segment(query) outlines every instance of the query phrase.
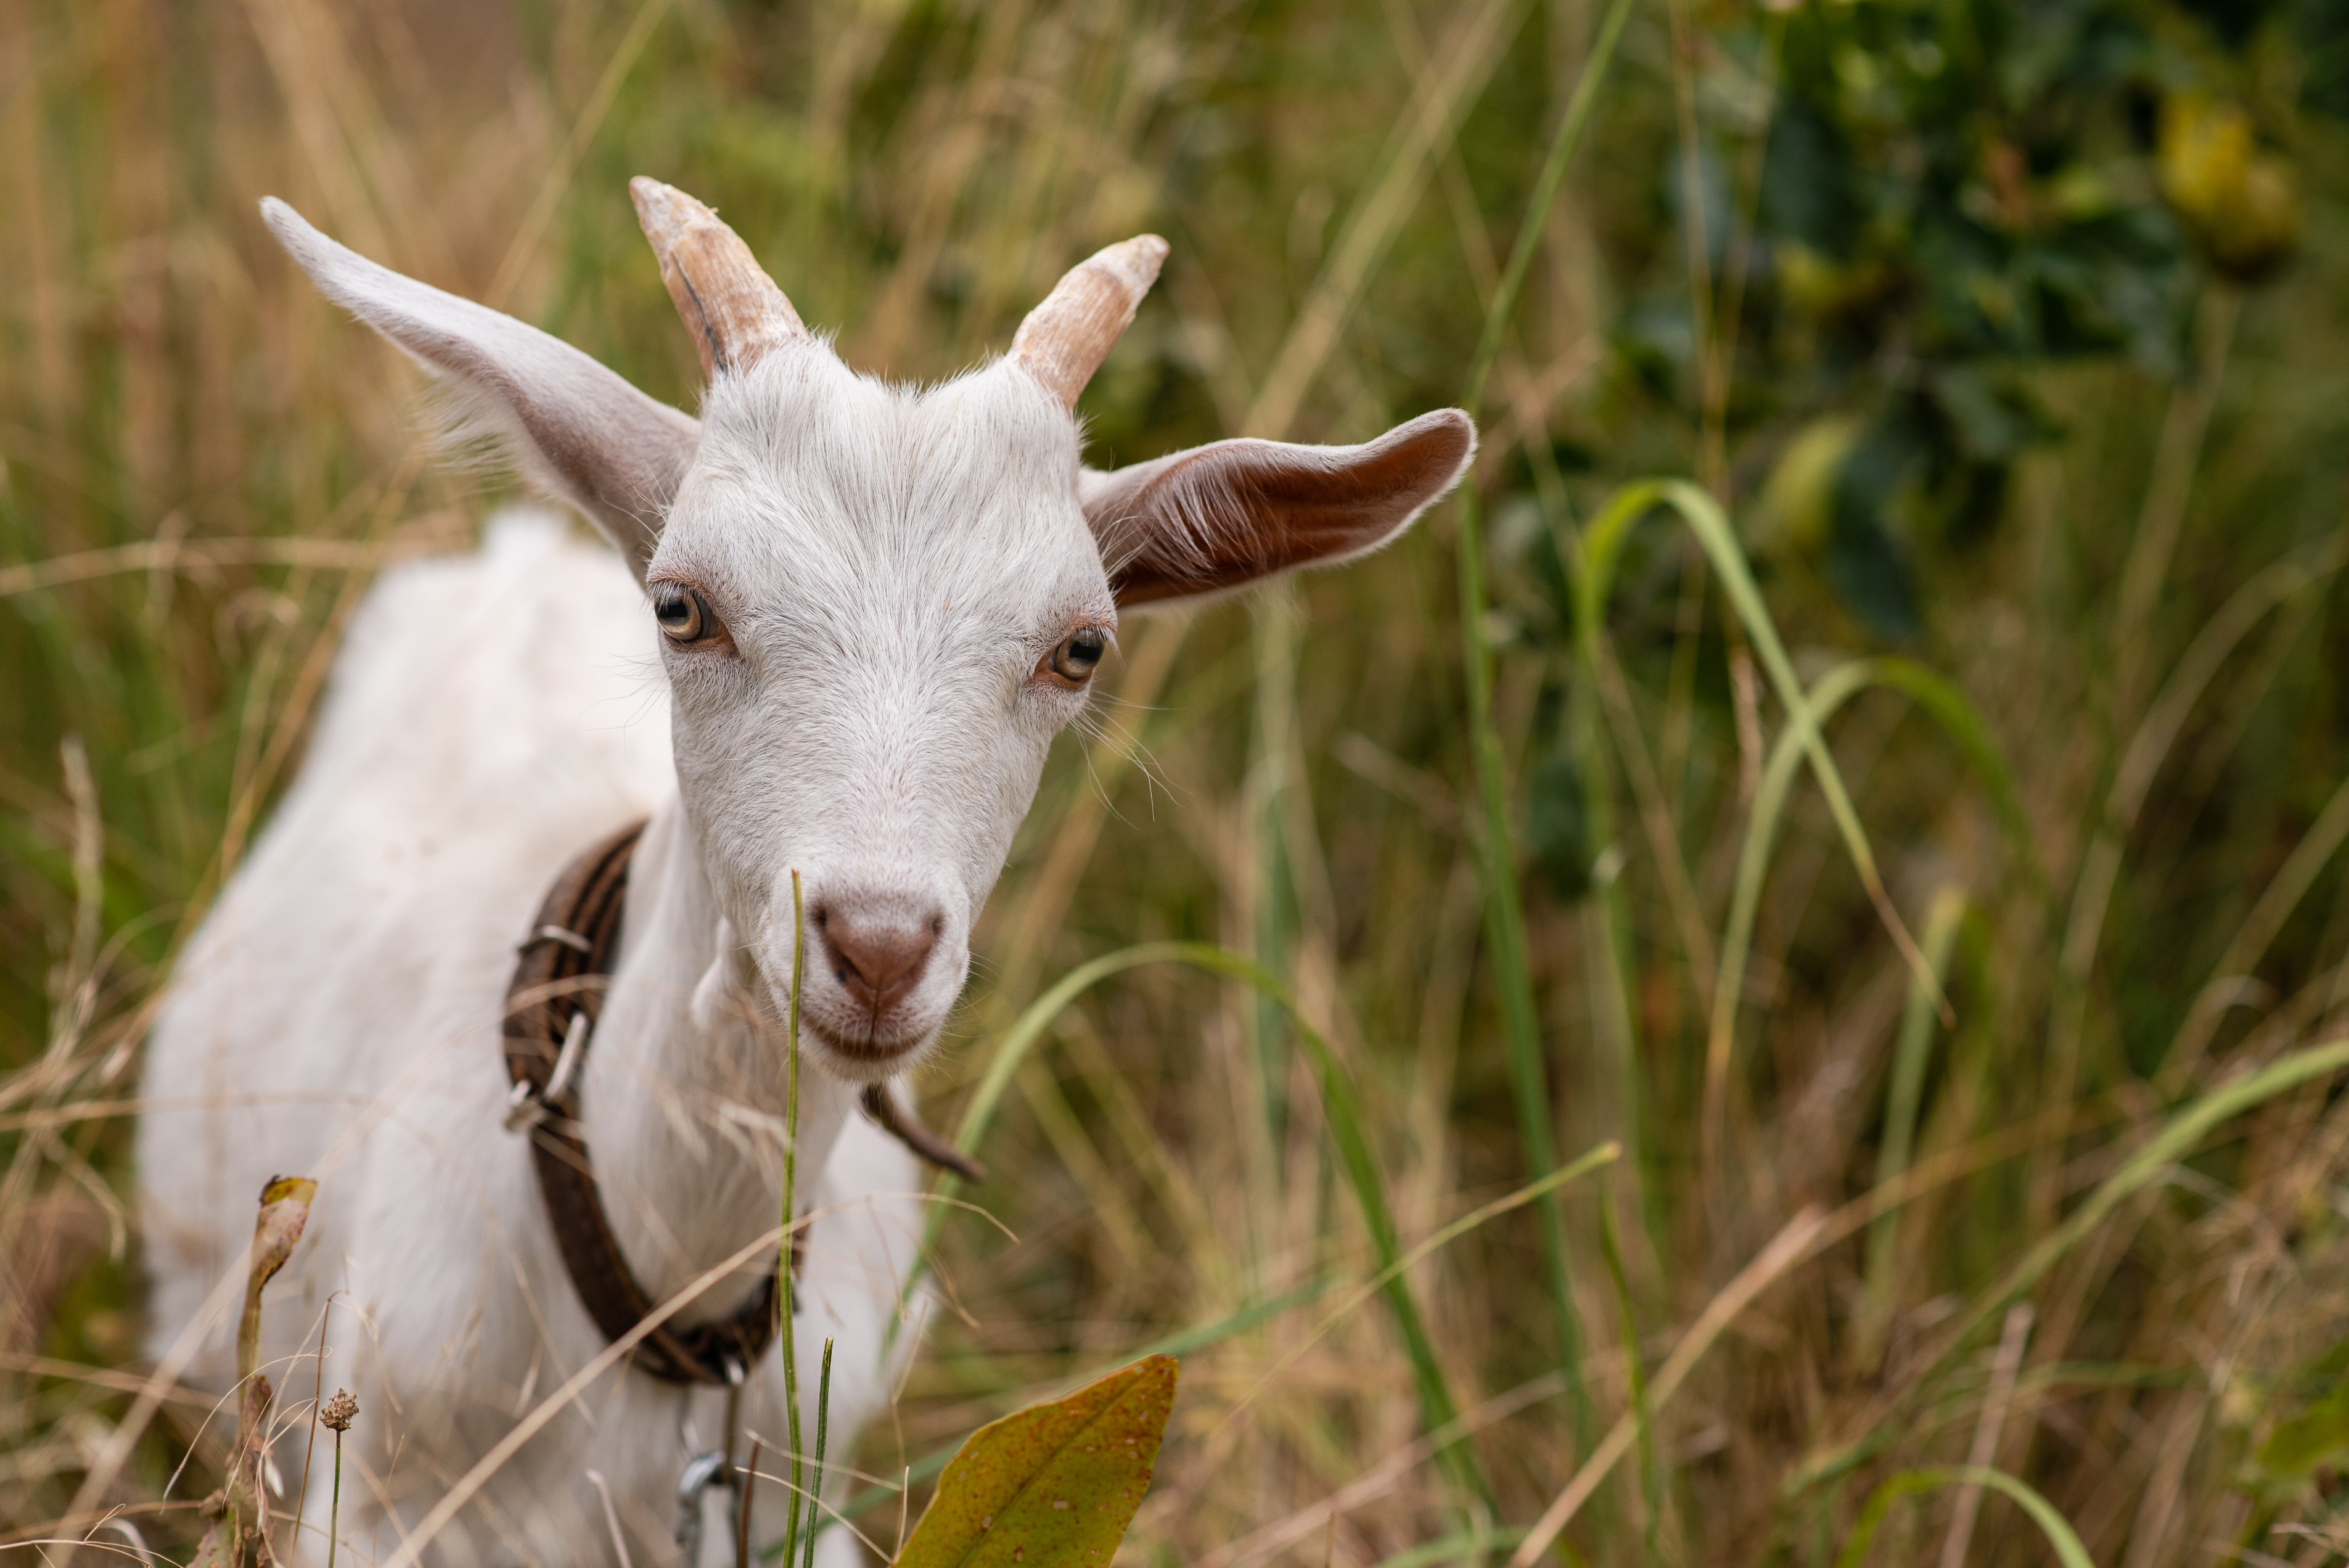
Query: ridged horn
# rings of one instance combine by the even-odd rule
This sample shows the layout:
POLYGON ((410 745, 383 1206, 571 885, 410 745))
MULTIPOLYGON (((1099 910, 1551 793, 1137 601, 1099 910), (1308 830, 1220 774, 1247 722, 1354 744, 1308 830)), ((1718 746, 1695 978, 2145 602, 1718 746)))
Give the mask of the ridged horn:
POLYGON ((1007 358, 1038 380, 1072 411, 1083 389, 1133 319, 1141 300, 1154 284, 1170 247, 1157 235, 1143 234, 1107 246, 1070 271, 1024 320, 1014 339, 1007 358))
POLYGON ((630 181, 630 192, 642 227, 657 257, 665 284, 683 321, 693 335, 706 375, 745 370, 777 346, 810 336, 790 301, 762 269, 745 243, 705 204, 672 187, 641 175, 630 181))

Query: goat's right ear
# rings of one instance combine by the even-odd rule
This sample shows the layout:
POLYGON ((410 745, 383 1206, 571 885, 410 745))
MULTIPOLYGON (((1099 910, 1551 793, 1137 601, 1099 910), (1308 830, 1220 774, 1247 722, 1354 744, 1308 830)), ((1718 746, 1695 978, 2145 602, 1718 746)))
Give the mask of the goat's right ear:
POLYGON ((264 198, 262 215, 289 254, 324 293, 456 389, 468 408, 498 431, 533 482, 579 509, 619 548, 641 581, 669 504, 698 448, 700 426, 692 417, 651 399, 585 353, 517 319, 391 272, 324 236, 282 201, 264 198))

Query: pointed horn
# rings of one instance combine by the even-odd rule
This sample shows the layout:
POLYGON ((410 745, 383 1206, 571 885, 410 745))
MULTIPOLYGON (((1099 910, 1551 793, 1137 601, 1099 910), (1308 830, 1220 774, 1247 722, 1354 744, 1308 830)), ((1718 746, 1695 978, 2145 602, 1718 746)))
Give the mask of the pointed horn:
POLYGON ((1169 249, 1164 239, 1146 234, 1108 246, 1067 273, 1049 296, 1029 314, 1016 335, 1008 358, 1061 399, 1072 411, 1081 391, 1133 317, 1139 304, 1154 283, 1169 249))
POLYGON ((658 259, 663 279, 682 319, 694 336, 705 373, 713 379, 722 371, 744 371, 779 344, 810 336, 787 297, 761 267, 745 243, 706 205, 674 188, 640 175, 630 182, 630 192, 642 226, 658 259))

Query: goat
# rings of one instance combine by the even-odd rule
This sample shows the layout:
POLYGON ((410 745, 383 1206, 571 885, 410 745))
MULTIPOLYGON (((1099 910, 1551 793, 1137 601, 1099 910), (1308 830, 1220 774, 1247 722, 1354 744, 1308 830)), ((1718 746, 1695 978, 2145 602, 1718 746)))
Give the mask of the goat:
MULTIPOLYGON (((836 1336, 830 1420, 837 1452, 888 1397, 884 1334, 916 1267, 917 1168, 855 1105, 930 1054, 968 977, 969 932, 1034 794, 1051 740, 1079 714, 1123 613, 1224 594, 1287 569, 1353 558, 1394 539, 1466 469, 1475 431, 1459 410, 1429 412, 1358 447, 1226 441, 1103 473, 1082 466, 1077 397, 1136 310, 1167 249, 1153 235, 1115 244, 1068 272, 996 361, 926 389, 900 387, 849 370, 709 208, 644 178, 631 194, 709 378, 698 421, 545 333, 358 257, 272 198, 264 219, 318 288, 440 379, 543 490, 586 515, 614 549, 572 541, 558 518, 525 511, 494 520, 478 554, 405 564, 377 583, 351 623, 302 773, 188 950, 150 1040, 137 1150, 157 1361, 222 1387, 233 1379, 224 1313, 262 1179, 279 1169, 325 1178, 309 1234, 278 1285, 263 1355, 288 1387, 333 1297, 327 1382, 358 1392, 340 1534, 358 1560, 562 1564, 670 1556, 680 1466, 728 1430, 730 1390, 616 1364, 517 1450, 428 1542, 409 1538, 436 1500, 610 1342, 567 1272, 533 1179, 530 1137, 500 1129, 520 1095, 494 1057, 515 950, 548 884, 592 841, 640 816, 619 950, 574 1106, 621 1259, 656 1303, 774 1233, 794 942, 805 944, 798 1158, 810 1225, 792 1331, 802 1367, 836 1336)), ((740 1430, 784 1432, 778 1352, 769 1347, 737 1389, 740 1430)), ((678 1325, 723 1320, 776 1264, 771 1244, 678 1314, 678 1325)), ((306 1563, 326 1551, 325 1489, 312 1485, 293 1551, 306 1563)), ((828 1566, 858 1560, 846 1530, 822 1538, 828 1566)), ((766 1487, 754 1530, 780 1530, 781 1488, 766 1487)))

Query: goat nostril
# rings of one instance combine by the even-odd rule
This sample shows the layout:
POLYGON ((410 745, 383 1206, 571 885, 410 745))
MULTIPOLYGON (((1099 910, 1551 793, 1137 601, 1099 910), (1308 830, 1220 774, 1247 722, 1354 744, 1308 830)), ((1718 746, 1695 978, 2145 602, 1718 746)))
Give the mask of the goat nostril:
POLYGON ((916 927, 884 919, 861 919, 843 912, 841 919, 826 923, 822 935, 832 955, 833 978, 860 1003, 877 1012, 894 1005, 912 991, 920 981, 943 924, 936 919, 916 927))

